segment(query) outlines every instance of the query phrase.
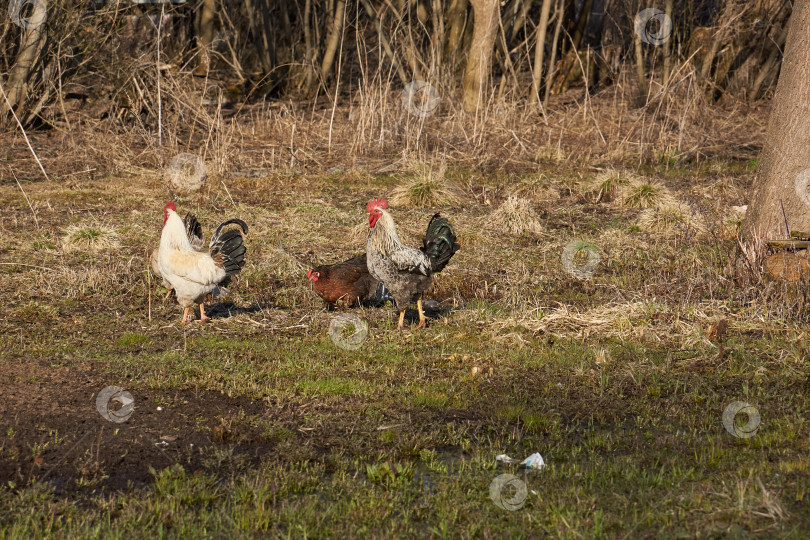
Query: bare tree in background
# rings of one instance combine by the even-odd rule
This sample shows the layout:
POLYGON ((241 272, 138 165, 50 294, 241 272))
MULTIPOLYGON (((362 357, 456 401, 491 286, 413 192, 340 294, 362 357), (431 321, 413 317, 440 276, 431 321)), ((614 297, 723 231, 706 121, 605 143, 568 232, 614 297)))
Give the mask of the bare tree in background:
MULTIPOLYGON (((143 54, 155 47, 155 15, 166 10, 162 32, 167 71, 174 76, 209 75, 215 86, 236 89, 246 99, 257 102, 267 97, 312 97, 317 90, 334 91, 339 81, 352 90, 361 81, 379 80, 396 93, 411 80, 429 78, 446 93, 460 91, 465 111, 484 108, 490 79, 500 76, 498 98, 525 100, 531 107, 548 106, 549 97, 572 90, 579 92, 620 81, 638 88, 641 96, 669 82, 672 73, 701 75, 702 90, 717 99, 756 99, 769 96, 781 65, 785 23, 793 6, 788 0, 657 0, 653 2, 634 0, 362 0, 352 5, 344 0, 246 0, 242 2, 199 0, 182 4, 158 4, 112 1, 63 0, 48 3, 47 23, 31 29, 0 18, 0 79, 24 125, 67 125, 74 109, 98 118, 103 114, 155 123, 155 77, 142 69, 143 54), (633 16, 641 9, 657 5, 677 19, 677 36, 663 46, 646 46, 633 33, 633 16), (70 100, 94 101, 93 111, 70 100)), ((28 1, 26 15, 31 16, 30 7, 45 4, 28 1)), ((0 102, 0 110, 8 120, 8 106, 0 102)))
POLYGON ((446 11, 445 22, 447 28, 446 33, 446 43, 444 47, 445 52, 451 67, 455 66, 461 55, 461 49, 464 37, 465 27, 470 24, 468 17, 469 0, 450 0, 449 5, 446 11))
POLYGON ((468 112, 475 112, 483 106, 484 95, 489 78, 489 74, 491 67, 493 50, 498 26, 498 0, 471 0, 474 20, 472 43, 469 51, 463 84, 463 109, 468 112))
POLYGON ((216 0, 203 0, 200 9, 198 17, 198 29, 197 38, 198 52, 197 65, 194 71, 194 75, 199 76, 206 76, 209 72, 211 60, 211 48, 214 38, 214 20, 216 13, 216 0))
POLYGON ((336 0, 334 11, 331 21, 331 25, 321 66, 320 75, 322 80, 326 81, 332 71, 337 53, 341 42, 341 38, 345 18, 346 4, 345 0, 336 0))
POLYGON ((532 84, 532 93, 530 97, 530 102, 534 107, 538 107, 540 102, 540 90, 543 71, 543 63, 547 29, 552 0, 543 0, 539 25, 538 25, 535 49, 532 84))
POLYGON ((794 5, 788 32, 784 58, 773 101, 763 154, 742 232, 744 245, 754 253, 762 249, 761 240, 786 238, 785 217, 791 230, 810 231, 810 122, 807 115, 810 110, 810 0, 797 0, 794 5), (783 219, 782 206, 786 214, 783 219))
MULTIPOLYGON (((10 104, 15 110, 19 110, 28 96, 28 84, 33 68, 40 60, 46 40, 46 31, 47 11, 45 2, 34 2, 31 16, 24 28, 22 34, 22 42, 15 62, 8 76, 6 88, 6 94, 10 104)), ((3 99, 0 103, 0 109, 4 114, 8 113, 8 105, 3 99)))

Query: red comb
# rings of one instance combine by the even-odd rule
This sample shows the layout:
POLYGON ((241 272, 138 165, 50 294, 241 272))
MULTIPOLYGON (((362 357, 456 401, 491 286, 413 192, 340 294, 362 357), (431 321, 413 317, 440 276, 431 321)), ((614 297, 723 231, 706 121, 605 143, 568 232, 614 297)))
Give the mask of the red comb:
POLYGON ((367 208, 367 212, 372 212, 375 208, 388 209, 388 202, 383 198, 376 198, 368 203, 367 208))
POLYGON ((174 211, 176 211, 176 204, 173 202, 168 202, 164 207, 164 212, 165 212, 170 209, 174 211))

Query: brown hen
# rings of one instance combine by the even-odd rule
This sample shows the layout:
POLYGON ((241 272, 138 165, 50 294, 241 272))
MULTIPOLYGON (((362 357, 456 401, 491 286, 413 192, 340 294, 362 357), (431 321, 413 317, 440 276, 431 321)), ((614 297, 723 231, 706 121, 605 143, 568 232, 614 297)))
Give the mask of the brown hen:
POLYGON ((362 254, 345 261, 329 265, 316 266, 308 271, 307 277, 312 283, 313 290, 328 303, 339 303, 347 307, 354 306, 365 300, 370 300, 377 297, 379 283, 369 273, 366 262, 366 255, 362 254))

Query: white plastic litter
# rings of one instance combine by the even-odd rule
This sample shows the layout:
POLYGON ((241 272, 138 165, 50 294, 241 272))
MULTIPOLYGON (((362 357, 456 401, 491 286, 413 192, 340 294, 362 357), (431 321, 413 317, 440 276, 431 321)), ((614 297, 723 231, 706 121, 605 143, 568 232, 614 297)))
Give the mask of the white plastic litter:
MULTIPOLYGON (((530 469, 542 470, 546 465, 541 453, 534 453, 520 462, 520 466, 530 469)), ((518 462, 519 461, 505 454, 496 456, 496 461, 509 464, 518 462)))
POLYGON ((523 466, 530 469, 535 469, 539 470, 544 468, 546 465, 544 460, 541 454, 537 453, 533 453, 533 454, 526 458, 521 464, 523 466))

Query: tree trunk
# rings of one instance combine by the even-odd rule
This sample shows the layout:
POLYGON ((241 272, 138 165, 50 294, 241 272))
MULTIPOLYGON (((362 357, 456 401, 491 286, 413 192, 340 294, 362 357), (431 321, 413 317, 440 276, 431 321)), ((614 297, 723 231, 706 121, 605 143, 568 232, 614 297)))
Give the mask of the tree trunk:
POLYGON ((321 76, 323 80, 326 80, 333 67, 335 58, 341 39, 345 15, 346 0, 338 0, 336 5, 323 59, 321 67, 321 76))
POLYGON ((446 12, 446 22, 448 30, 446 35, 447 41, 445 48, 449 53, 456 53, 462 41, 464 28, 466 23, 467 16, 468 0, 451 0, 446 12))
MULTIPOLYGON (((663 67, 663 85, 665 89, 668 85, 671 72, 672 40, 668 40, 663 43, 664 66, 663 67)), ((666 17, 672 20, 673 10, 673 0, 666 0, 665 5, 665 11, 666 17)))
MULTIPOLYGON (((7 94, 8 99, 14 109, 19 112, 28 94, 28 82, 35 65, 39 62, 46 39, 45 26, 47 15, 44 2, 34 2, 34 12, 29 20, 36 22, 22 30, 22 44, 8 77, 7 94)), ((7 105, 3 100, 0 104, 0 110, 7 114, 9 110, 7 105)), ((21 112, 18 116, 24 116, 21 112)))
POLYGON ((463 109, 468 112, 476 112, 483 106, 484 94, 489 78, 491 67, 492 57, 498 25, 498 0, 470 0, 473 7, 473 37, 468 56, 463 85, 463 109))
POLYGON ((781 51, 786 39, 787 31, 787 22, 784 29, 777 34, 777 39, 773 44, 771 52, 765 62, 760 66, 760 70, 752 84, 749 91, 749 98, 752 102, 757 99, 759 95, 761 87, 767 78, 772 75, 772 71, 778 68, 781 51))
POLYGON ((558 0, 555 10, 556 23, 554 35, 552 39, 552 48, 546 77, 545 92, 543 103, 543 108, 547 109, 549 97, 551 93, 551 89, 555 73, 555 69, 558 45, 565 11, 565 4, 564 0, 558 0))
POLYGON ((313 40, 312 31, 313 27, 311 10, 312 0, 305 0, 305 4, 303 18, 303 26, 305 46, 305 70, 306 72, 304 84, 305 91, 309 92, 309 89, 314 87, 316 74, 315 69, 315 63, 317 56, 317 48, 313 40))
POLYGON ((248 12, 251 29, 255 36, 255 42, 260 50, 259 57, 263 72, 266 75, 271 74, 276 64, 276 57, 275 48, 273 44, 273 34, 271 26, 272 23, 268 4, 268 0, 250 0, 246 0, 245 4, 248 12), (255 9, 255 2, 258 1, 259 10, 255 9))
POLYGON ((762 240, 786 238, 786 232, 781 206, 791 231, 810 231, 810 124, 807 120, 806 111, 810 110, 810 0, 796 0, 790 20, 783 61, 773 100, 763 153, 758 173, 754 181, 754 189, 748 208, 742 231, 744 246, 749 256, 760 254, 763 247, 762 240))
POLYGON ((468 0, 451 0, 450 4, 446 11, 446 43, 444 49, 447 56, 451 71, 454 71, 460 56, 460 49, 464 36, 464 32, 467 22, 468 0))
POLYGON ((582 39, 590 17, 593 0, 585 0, 581 9, 572 38, 575 50, 579 51, 582 44, 582 39))
POLYGON ((394 67, 404 87, 409 82, 406 76, 405 72, 393 51, 383 29, 381 21, 369 0, 360 0, 368 16, 372 20, 378 35, 379 42, 382 48, 394 67))
POLYGON ((428 11, 426 6, 426 2, 417 0, 416 5, 416 11, 417 19, 422 28, 427 27, 428 17, 428 11))
POLYGON ((210 52, 214 37, 214 23, 216 7, 216 0, 204 0, 202 4, 198 20, 197 40, 198 50, 198 63, 193 73, 194 75, 203 77, 207 76, 210 68, 210 52))
POLYGON ((637 105, 642 106, 646 104, 647 92, 647 87, 644 64, 642 45, 641 38, 636 31, 634 35, 635 66, 638 89, 637 98, 637 105))
POLYGON ((440 66, 444 66, 444 50, 445 32, 444 17, 441 7, 442 3, 441 0, 433 0, 431 12, 433 31, 432 46, 434 50, 436 63, 440 66))
POLYGON ((536 109, 540 102, 540 86, 542 78, 545 45, 547 28, 552 0, 543 0, 540 21, 538 26, 535 50, 534 63, 534 69, 532 83, 532 88, 531 103, 536 109))
POLYGON ((710 79, 712 68, 715 60, 719 53, 728 33, 733 31, 732 24, 739 18, 735 16, 734 10, 737 6, 734 2, 729 2, 725 7, 723 13, 718 19, 721 23, 719 27, 714 31, 712 43, 705 57, 704 56, 700 74, 701 79, 707 84, 711 82, 710 79))
POLYGON ((509 37, 509 42, 522 30, 523 30, 527 15, 532 6, 532 2, 530 0, 526 0, 522 2, 511 26, 509 37))

